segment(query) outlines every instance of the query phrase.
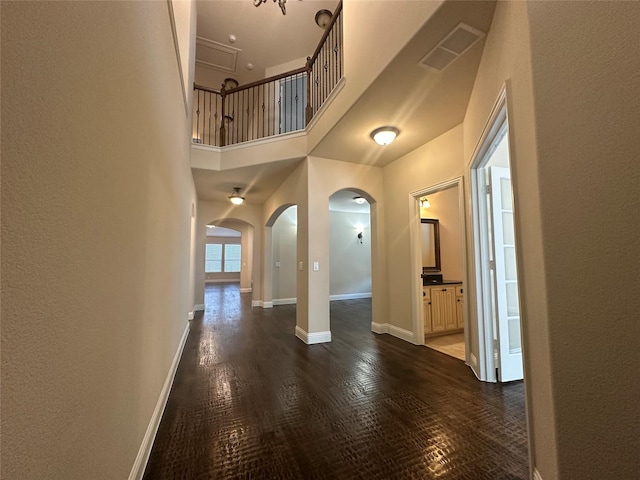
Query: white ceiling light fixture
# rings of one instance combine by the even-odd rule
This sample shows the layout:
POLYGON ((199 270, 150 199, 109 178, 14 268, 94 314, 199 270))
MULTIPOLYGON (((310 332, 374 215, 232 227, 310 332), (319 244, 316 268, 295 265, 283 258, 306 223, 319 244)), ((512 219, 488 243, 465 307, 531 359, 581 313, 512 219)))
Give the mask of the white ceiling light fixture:
POLYGON ((393 142, 398 134, 400 133, 398 129, 394 127, 390 126, 387 126, 378 128, 371 132, 370 136, 377 144, 382 145, 387 145, 393 142))
POLYGON ((331 23, 332 17, 332 13, 326 9, 322 9, 317 12, 315 16, 315 23, 320 27, 324 29, 326 29, 329 24, 331 23))
POLYGON ((245 198, 240 195, 240 187, 235 187, 233 188, 234 192, 227 198, 235 205, 240 205, 244 203, 245 198))
POLYGON ((357 204, 361 205, 365 203, 366 199, 360 196, 357 196, 353 197, 353 199, 357 204))

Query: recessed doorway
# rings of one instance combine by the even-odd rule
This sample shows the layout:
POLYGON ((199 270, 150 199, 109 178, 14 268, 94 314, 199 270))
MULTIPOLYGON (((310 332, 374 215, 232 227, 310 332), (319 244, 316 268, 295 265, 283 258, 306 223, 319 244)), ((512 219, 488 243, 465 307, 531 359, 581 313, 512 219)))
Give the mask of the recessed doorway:
POLYGON ((505 91, 502 92, 471 166, 475 262, 479 337, 484 347, 484 380, 504 382, 523 379, 523 359, 521 338, 517 259, 517 239, 514 218, 517 213, 514 208, 510 170, 509 133, 505 91))

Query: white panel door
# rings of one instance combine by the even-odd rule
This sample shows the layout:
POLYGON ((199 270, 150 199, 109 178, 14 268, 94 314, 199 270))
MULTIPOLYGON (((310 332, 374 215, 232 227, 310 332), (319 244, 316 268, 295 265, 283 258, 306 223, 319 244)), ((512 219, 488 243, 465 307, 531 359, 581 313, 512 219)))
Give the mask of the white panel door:
POLYGON ((497 320, 498 356, 498 377, 501 382, 523 379, 523 370, 520 325, 520 316, 517 279, 515 239, 511 182, 509 169, 500 167, 490 167, 490 203, 491 223, 493 227, 492 238, 493 257, 495 262, 494 289, 497 320))

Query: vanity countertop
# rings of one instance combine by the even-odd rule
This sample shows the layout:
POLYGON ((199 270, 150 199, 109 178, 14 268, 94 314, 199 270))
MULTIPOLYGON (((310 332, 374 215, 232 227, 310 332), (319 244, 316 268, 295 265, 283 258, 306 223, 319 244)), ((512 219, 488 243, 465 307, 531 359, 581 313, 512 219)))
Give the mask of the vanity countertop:
POLYGON ((462 284, 463 282, 459 280, 444 280, 439 282, 429 283, 423 284, 423 286, 432 286, 445 285, 462 284))

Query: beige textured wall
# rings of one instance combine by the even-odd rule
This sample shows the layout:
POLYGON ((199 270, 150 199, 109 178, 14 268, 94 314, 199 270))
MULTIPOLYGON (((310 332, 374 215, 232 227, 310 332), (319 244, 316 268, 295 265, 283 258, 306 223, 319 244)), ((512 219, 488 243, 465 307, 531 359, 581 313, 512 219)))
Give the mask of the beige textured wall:
POLYGON ((297 207, 293 206, 283 212, 277 219, 272 228, 272 265, 273 270, 272 281, 272 285, 273 299, 289 299, 296 298, 297 242, 297 207), (275 265, 279 262, 279 266, 275 265))
POLYGON ((554 2, 542 5, 532 2, 528 6, 530 31, 539 181, 539 207, 544 221, 542 229, 546 272, 547 316, 553 396, 555 414, 559 478, 637 478, 640 471, 640 416, 637 409, 640 387, 637 365, 640 359, 636 339, 640 337, 640 285, 638 240, 640 236, 640 32, 640 2, 554 2))
POLYGON ((458 126, 439 137, 392 163, 384 167, 385 212, 386 222, 385 234, 387 247, 386 252, 387 272, 386 287, 389 297, 389 310, 394 314, 388 319, 391 324, 412 332, 412 312, 411 273, 414 269, 411 260, 411 242, 409 230, 410 219, 409 206, 411 199, 411 193, 461 176, 463 172, 462 126, 458 126))
POLYGON ((128 478, 191 310, 189 267, 191 212, 195 194, 189 168, 189 123, 186 117, 166 2, 2 2, 2 222, 2 463, 0 476, 4 479, 101 479, 128 478))
MULTIPOLYGON (((290 206, 296 205, 297 221, 300 226, 301 207, 306 212, 307 200, 306 196, 307 186, 307 161, 303 160, 300 164, 278 188, 265 203, 263 207, 262 228, 264 241, 262 253, 264 258, 261 278, 262 282, 262 296, 258 298, 267 303, 272 301, 273 260, 272 243, 272 226, 280 214, 290 206)), ((301 313, 305 311, 304 305, 308 302, 306 296, 301 295, 300 291, 306 291, 306 279, 300 271, 296 270, 296 293, 298 309, 296 309, 297 325, 306 330, 306 316, 301 313)), ((306 253, 307 247, 307 231, 302 231, 298 226, 297 251, 297 262, 301 257, 301 249, 306 253)))
MULTIPOLYGON (((511 140, 512 181, 514 189, 515 226, 518 244, 518 270, 521 288, 520 293, 521 321, 524 339, 524 373, 527 384, 527 405, 529 412, 536 411, 530 416, 529 431, 533 455, 532 462, 545 480, 557 478, 555 429, 553 422, 554 414, 551 399, 550 365, 549 361, 544 264, 541 260, 543 256, 542 221, 539 209, 537 155, 535 135, 527 11, 526 2, 498 2, 464 122, 464 154, 468 169, 474 152, 495 102, 506 81, 510 81, 510 94, 508 98, 510 136, 511 140)), ((469 282, 467 289, 470 298, 477 298, 473 260, 468 264, 469 282)), ((475 302, 469 301, 470 318, 477 316, 475 302)), ((469 259, 473 259, 472 243, 467 241, 469 259)), ((465 194, 470 203, 470 188, 465 194)), ((471 224, 467 222, 467 231, 472 232, 471 224)))
POLYGON ((532 461, 543 479, 604 478, 634 478, 639 470, 640 428, 634 402, 640 392, 635 369, 636 347, 626 339, 638 336, 638 297, 625 295, 626 286, 638 285, 638 273, 628 267, 637 263, 638 214, 637 119, 639 58, 637 25, 640 17, 639 3, 499 2, 465 120, 465 158, 469 160, 504 80, 510 80, 509 114, 519 270, 522 318, 532 461), (636 252, 633 262, 619 251, 636 252))
MULTIPOLYGON (((299 258, 305 263, 305 272, 300 272, 307 278, 308 286, 302 293, 308 297, 308 305, 306 310, 309 332, 324 332, 329 330, 329 247, 329 197, 338 190, 346 189, 358 192, 367 198, 371 205, 372 293, 372 314, 374 323, 386 323, 387 315, 387 305, 385 249, 385 219, 382 169, 375 167, 314 157, 308 157, 308 215, 304 216, 304 208, 298 207, 298 225, 299 239, 303 231, 307 231, 309 239, 308 250, 301 255, 301 243, 298 244, 299 258), (319 262, 320 270, 315 272, 308 268, 314 262, 319 262)), ((298 304, 298 314, 300 314, 300 289, 299 287, 298 304)))
POLYGON ((329 225, 330 295, 339 295, 365 293, 371 293, 371 237, 370 214, 364 213, 329 211, 329 225), (363 226, 363 237, 361 244, 357 237, 357 225, 363 226))

